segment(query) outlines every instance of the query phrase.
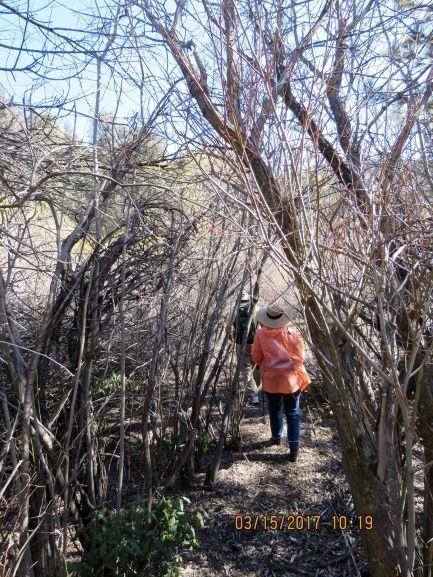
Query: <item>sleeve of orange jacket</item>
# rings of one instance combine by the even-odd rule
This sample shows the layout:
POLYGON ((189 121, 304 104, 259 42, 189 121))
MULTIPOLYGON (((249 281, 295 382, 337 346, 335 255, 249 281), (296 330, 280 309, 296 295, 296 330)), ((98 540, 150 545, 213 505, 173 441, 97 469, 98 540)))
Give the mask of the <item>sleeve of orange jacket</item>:
POLYGON ((293 350, 290 352, 292 359, 293 364, 295 369, 299 369, 303 365, 304 359, 304 346, 302 341, 295 332, 293 339, 293 350))
POLYGON ((263 358, 263 352, 262 352, 260 336, 259 332, 257 332, 255 336, 251 351, 251 356, 254 363, 260 365, 261 362, 263 358))

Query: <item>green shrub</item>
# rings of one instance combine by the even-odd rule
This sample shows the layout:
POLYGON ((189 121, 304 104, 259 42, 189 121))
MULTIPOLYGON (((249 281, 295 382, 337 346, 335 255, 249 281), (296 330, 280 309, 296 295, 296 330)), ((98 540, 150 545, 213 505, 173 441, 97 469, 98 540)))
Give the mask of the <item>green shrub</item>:
POLYGON ((197 436, 196 443, 196 449, 199 456, 201 456, 205 455, 208 451, 211 443, 212 443, 213 439, 209 434, 205 433, 201 433, 197 436))
POLYGON ((194 526, 204 527, 204 514, 199 512, 192 515, 186 510, 189 500, 184 497, 178 499, 162 498, 150 514, 141 504, 135 504, 113 513, 106 509, 100 510, 86 527, 82 530, 88 542, 82 557, 80 577, 123 577, 144 576, 173 577, 180 574, 178 567, 182 560, 181 553, 186 548, 190 549, 199 547, 199 542, 196 537, 194 526))
POLYGON ((177 433, 172 432, 169 436, 161 440, 161 448, 164 453, 172 457, 173 453, 180 448, 187 442, 188 438, 188 431, 182 430, 177 433))
POLYGON ((204 458, 208 452, 211 444, 213 440, 211 436, 204 432, 198 435, 196 439, 195 452, 195 456, 197 465, 200 470, 203 465, 204 458))
MULTIPOLYGON (((102 378, 96 378, 96 395, 104 397, 109 396, 115 393, 120 390, 122 381, 122 377, 121 373, 113 373, 102 380, 102 378)), ((127 379, 125 385, 126 391, 133 391, 137 390, 138 386, 137 382, 131 379, 127 379)))

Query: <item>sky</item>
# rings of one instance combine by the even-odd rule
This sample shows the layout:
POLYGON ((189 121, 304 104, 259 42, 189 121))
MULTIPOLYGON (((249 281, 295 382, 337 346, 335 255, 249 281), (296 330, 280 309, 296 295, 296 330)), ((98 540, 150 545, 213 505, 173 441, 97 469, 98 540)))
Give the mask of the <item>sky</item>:
MULTIPOLYGON (((41 112, 48 112, 60 118, 59 126, 69 131, 74 130, 80 139, 90 142, 92 119, 94 114, 96 83, 96 55, 102 50, 107 37, 100 33, 102 28, 109 32, 116 4, 115 0, 77 0, 67 2, 63 0, 0 0, 0 92, 8 103, 13 99, 14 105, 31 105, 41 112), (27 11, 41 26, 20 17, 20 13, 25 15, 27 11), (54 32, 47 33, 46 27, 53 28, 54 32)), ((121 15, 118 33, 112 52, 118 60, 112 60, 102 65, 101 111, 116 118, 119 123, 131 123, 135 115, 142 113, 144 120, 156 105, 168 88, 166 71, 174 67, 149 27, 143 25, 143 15, 138 13, 141 28, 137 30, 137 45, 147 44, 145 58, 139 58, 133 47, 135 39, 129 35, 127 40, 122 36, 123 28, 128 22, 127 14, 121 15), (138 81, 144 77, 141 94, 138 81), (143 42, 142 34, 149 34, 148 38, 143 42)), ((310 4, 304 3, 301 23, 310 24, 308 16, 314 18, 310 11, 312 7, 318 11, 323 5, 324 0, 311 0, 310 4)), ((200 35, 195 28, 194 16, 183 22, 189 36, 200 42, 200 35)), ((386 78, 393 73, 385 68, 383 82, 388 90, 392 84, 386 78)), ((174 0, 166 0, 165 7, 168 11, 174 11, 174 0)), ((200 18, 198 3, 190 0, 189 5, 196 8, 195 17, 200 18)), ((378 73, 373 60, 368 71, 378 73)), ((180 78, 180 71, 176 68, 173 78, 180 78)), ((320 29, 315 36, 320 40, 320 29)))
MULTIPOLYGON (((105 40, 99 33, 99 44, 94 44, 96 36, 92 27, 108 22, 109 10, 104 3, 87 0, 74 0, 73 4, 55 0, 50 1, 30 0, 30 17, 44 26, 55 29, 56 34, 50 33, 19 16, 14 10, 23 14, 27 13, 27 2, 22 0, 10 0, 10 2, 0 2, 0 91, 7 102, 31 105, 41 112, 48 111, 60 118, 60 126, 69 130, 75 130, 81 139, 90 140, 92 117, 94 112, 96 85, 96 59, 82 52, 81 46, 85 46, 88 51, 97 51, 105 40), (99 15, 98 20, 93 19, 91 15, 99 15), (47 52, 42 59, 42 51, 47 52)), ((111 69, 103 64, 101 80, 101 111, 117 117, 120 122, 126 121, 140 111, 140 89, 134 84, 135 70, 134 57, 130 61, 111 69), (122 95, 119 104, 117 96, 120 91, 122 95)), ((154 105, 161 96, 165 87, 161 86, 160 94, 156 85, 152 95, 145 98, 155 101, 145 103, 145 107, 154 105)), ((157 74, 156 65, 150 53, 147 63, 150 72, 157 74)))

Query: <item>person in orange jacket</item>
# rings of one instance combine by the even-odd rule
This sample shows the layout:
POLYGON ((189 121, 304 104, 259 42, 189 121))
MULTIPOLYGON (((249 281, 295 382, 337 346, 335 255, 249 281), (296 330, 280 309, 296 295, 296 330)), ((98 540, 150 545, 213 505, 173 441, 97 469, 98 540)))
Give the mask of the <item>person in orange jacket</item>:
POLYGON ((283 412, 286 416, 288 445, 290 450, 289 461, 293 462, 297 460, 300 443, 300 413, 299 402, 301 393, 306 389, 311 381, 304 366, 304 346, 296 332, 288 329, 289 319, 287 311, 283 307, 274 304, 260 309, 257 313, 257 319, 261 326, 256 333, 251 352, 253 362, 259 364, 262 386, 268 406, 272 436, 270 444, 280 444, 283 436, 283 412))

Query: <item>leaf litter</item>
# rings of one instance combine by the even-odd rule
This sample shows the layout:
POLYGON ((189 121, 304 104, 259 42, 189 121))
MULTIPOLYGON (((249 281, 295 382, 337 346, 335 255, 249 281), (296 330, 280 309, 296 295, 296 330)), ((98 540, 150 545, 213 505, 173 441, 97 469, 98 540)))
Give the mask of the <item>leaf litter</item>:
POLYGON ((208 516, 205 528, 198 532, 202 548, 185 553, 181 570, 184 577, 208 577, 218 575, 233 577, 295 577, 299 576, 320 577, 347 577, 368 575, 362 549, 359 529, 351 525, 345 532, 334 527, 333 517, 345 516, 351 521, 355 514, 348 486, 344 479, 338 442, 330 420, 315 414, 305 413, 301 433, 301 447, 298 462, 290 463, 286 458, 288 450, 286 446, 267 446, 270 435, 269 425, 258 408, 247 408, 241 427, 243 443, 240 452, 225 451, 216 483, 212 491, 206 491, 198 486, 188 490, 186 494, 196 506, 205 505, 208 516), (287 526, 276 530, 269 529, 269 517, 274 514, 279 522, 288 515, 299 516, 303 529, 287 530, 287 526), (258 518, 256 529, 235 530, 235 518, 238 514, 239 526, 248 526, 246 515, 251 516, 252 524, 258 518), (306 518, 320 515, 319 529, 312 520, 308 530, 306 518), (267 519, 267 529, 263 527, 263 518, 267 519))

